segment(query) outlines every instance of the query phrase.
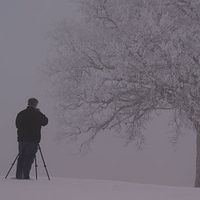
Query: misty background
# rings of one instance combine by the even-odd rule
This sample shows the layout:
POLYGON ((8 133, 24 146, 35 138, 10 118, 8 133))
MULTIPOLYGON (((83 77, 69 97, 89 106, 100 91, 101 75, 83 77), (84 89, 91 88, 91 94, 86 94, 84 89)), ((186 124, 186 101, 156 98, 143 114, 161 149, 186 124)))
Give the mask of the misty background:
MULTIPOLYGON (((39 107, 49 118, 49 126, 42 129, 42 139, 41 146, 48 169, 52 177, 53 176, 78 178, 107 179, 136 182, 186 186, 192 186, 194 181, 195 167, 195 135, 190 131, 186 130, 186 135, 180 139, 176 148, 173 148, 168 139, 171 130, 168 126, 168 120, 170 113, 163 113, 163 115, 155 117, 148 125, 146 129, 147 138, 145 148, 141 151, 137 151, 135 146, 131 144, 127 147, 124 147, 124 141, 106 134, 97 137, 92 146, 92 150, 86 155, 77 155, 78 145, 69 143, 65 140, 60 140, 57 132, 59 128, 55 120, 54 112, 55 100, 48 95, 50 89, 41 71, 42 66, 46 62, 49 46, 46 37, 47 33, 53 29, 55 24, 65 18, 69 20, 81 17, 78 11, 76 4, 69 0, 7 0, 0 0, 0 7, 0 103, 0 170, 2 177, 6 173, 18 152, 17 147, 17 137, 15 125, 15 118, 18 112, 26 107, 28 97, 35 97, 39 99, 39 107)), ((39 161, 39 167, 40 175, 46 175, 41 161, 39 161)), ((15 170, 14 168, 11 175, 15 176, 15 170)))

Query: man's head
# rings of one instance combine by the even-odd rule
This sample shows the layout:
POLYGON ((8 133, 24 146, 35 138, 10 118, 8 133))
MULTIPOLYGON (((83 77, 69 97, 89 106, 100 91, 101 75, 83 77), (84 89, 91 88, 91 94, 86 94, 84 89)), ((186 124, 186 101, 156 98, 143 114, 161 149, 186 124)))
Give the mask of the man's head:
POLYGON ((39 101, 35 98, 32 98, 28 99, 28 106, 30 106, 36 108, 38 104, 39 101))

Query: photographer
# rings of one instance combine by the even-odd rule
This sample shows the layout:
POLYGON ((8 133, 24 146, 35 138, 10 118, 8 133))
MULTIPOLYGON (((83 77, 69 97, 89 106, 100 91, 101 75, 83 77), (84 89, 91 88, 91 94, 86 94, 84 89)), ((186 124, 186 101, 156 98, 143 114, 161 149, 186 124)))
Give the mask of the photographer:
POLYGON ((30 173, 31 167, 38 149, 38 145, 41 139, 41 128, 42 126, 46 126, 48 123, 48 118, 37 108, 38 102, 38 100, 34 98, 30 98, 29 100, 28 98, 28 104, 27 108, 18 113, 17 117, 16 118, 16 125, 18 138, 19 148, 19 156, 17 161, 16 178, 19 179, 30 179, 30 173))

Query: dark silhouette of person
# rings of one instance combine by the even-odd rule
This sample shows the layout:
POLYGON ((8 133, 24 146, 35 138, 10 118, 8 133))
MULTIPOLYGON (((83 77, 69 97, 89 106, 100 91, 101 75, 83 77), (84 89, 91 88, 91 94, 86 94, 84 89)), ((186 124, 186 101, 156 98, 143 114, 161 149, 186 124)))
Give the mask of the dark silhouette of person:
POLYGON ((38 146, 40 142, 41 138, 41 128, 42 126, 46 126, 48 123, 48 118, 37 108, 38 102, 38 100, 34 98, 30 98, 29 100, 28 98, 28 104, 27 108, 18 113, 16 119, 15 124, 16 124, 18 140, 19 156, 17 161, 16 178, 19 179, 30 179, 30 173, 31 167, 38 149, 38 146))

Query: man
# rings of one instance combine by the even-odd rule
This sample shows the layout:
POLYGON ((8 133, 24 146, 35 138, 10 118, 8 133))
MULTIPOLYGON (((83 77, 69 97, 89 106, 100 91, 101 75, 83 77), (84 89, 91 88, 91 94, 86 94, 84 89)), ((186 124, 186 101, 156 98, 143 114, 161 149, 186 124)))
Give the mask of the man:
POLYGON ((19 155, 17 163, 16 176, 17 179, 30 179, 30 173, 31 167, 35 157, 41 137, 41 128, 42 126, 46 126, 48 123, 48 118, 37 108, 38 102, 38 100, 34 98, 30 98, 29 100, 28 98, 28 104, 27 108, 18 113, 18 114, 16 118, 16 125, 18 138, 19 148, 19 155))

